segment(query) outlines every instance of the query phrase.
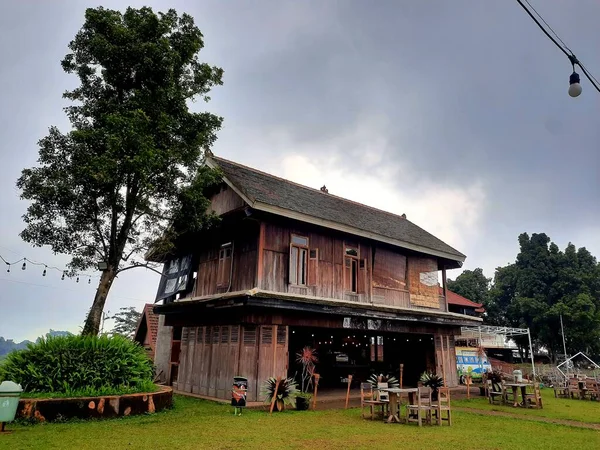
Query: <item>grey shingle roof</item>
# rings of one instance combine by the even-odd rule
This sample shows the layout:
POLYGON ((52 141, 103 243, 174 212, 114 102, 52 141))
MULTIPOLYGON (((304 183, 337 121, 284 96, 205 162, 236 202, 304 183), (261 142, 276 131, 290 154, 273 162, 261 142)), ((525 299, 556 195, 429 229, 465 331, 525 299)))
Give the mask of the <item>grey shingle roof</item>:
POLYGON ((211 158, 223 172, 225 177, 250 200, 320 219, 332 222, 394 240, 400 241, 446 254, 461 262, 465 258, 463 254, 403 217, 307 187, 289 181, 215 156, 211 158))

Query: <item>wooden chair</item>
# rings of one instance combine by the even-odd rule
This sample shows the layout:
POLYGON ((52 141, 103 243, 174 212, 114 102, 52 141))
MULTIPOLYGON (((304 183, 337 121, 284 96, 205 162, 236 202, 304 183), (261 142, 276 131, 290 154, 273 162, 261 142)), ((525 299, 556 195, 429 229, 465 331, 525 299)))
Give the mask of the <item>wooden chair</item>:
POLYGON ((506 387, 505 382, 503 379, 501 382, 502 399, 504 404, 513 404, 518 402, 518 399, 515 397, 519 394, 518 393, 516 394, 512 387, 506 387))
POLYGON ((494 391, 493 384, 491 380, 487 380, 486 383, 487 387, 486 391, 487 389, 488 400, 490 404, 494 404, 495 401, 498 401, 499 403, 503 402, 504 398, 504 395, 502 391, 494 391))
POLYGON ((437 424, 441 426, 443 419, 447 421, 449 426, 451 426, 451 416, 450 395, 450 391, 448 387, 443 387, 438 389, 438 400, 432 403, 431 407, 431 411, 432 415, 436 418, 437 424), (446 412, 446 417, 444 418, 443 412, 446 412))
POLYGON ((525 406, 529 408, 535 407, 541 409, 543 408, 543 406, 540 387, 539 383, 533 383, 533 392, 529 393, 530 392, 526 393, 525 400, 525 406))
POLYGON ((364 420, 365 417, 364 412, 365 408, 370 408, 370 414, 372 421, 375 416, 375 409, 381 405, 381 411, 383 416, 385 413, 385 409, 387 402, 382 401, 374 399, 373 386, 369 383, 360 383, 361 399, 361 415, 364 420))
POLYGON ((416 404, 409 404, 406 408, 406 422, 417 422, 421 427, 424 419, 426 423, 431 424, 431 412, 432 408, 431 403, 431 388, 419 387, 416 397, 416 404), (424 404, 422 400, 427 403, 424 404))
POLYGON ((583 397, 587 397, 591 400, 598 400, 600 395, 598 383, 595 379, 591 378, 586 378, 585 383, 585 389, 582 393, 583 397))
POLYGON ((555 386, 554 387, 554 392, 555 398, 569 398, 570 396, 568 384, 566 381, 564 381, 555 386))
POLYGON ((581 393, 579 385, 579 380, 576 378, 570 378, 568 381, 568 387, 569 395, 571 398, 575 398, 580 399, 581 397, 581 393))

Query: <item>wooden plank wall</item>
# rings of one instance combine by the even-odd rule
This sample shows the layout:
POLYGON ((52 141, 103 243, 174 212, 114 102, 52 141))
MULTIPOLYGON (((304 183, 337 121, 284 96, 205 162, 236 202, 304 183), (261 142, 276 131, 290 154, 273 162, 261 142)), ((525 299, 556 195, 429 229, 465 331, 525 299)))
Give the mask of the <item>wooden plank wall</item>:
POLYGON ((212 196, 210 206, 208 212, 213 212, 218 215, 221 215, 234 210, 241 208, 245 206, 244 200, 240 197, 227 185, 223 184, 220 191, 212 196))
POLYGON ((288 327, 273 325, 264 326, 217 325, 213 326, 182 327, 182 343, 177 384, 177 388, 182 391, 229 400, 234 376, 238 375, 247 377, 249 382, 248 401, 263 400, 260 396, 261 385, 269 376, 287 376, 288 356, 288 327))
MULTIPOLYGON (((437 272, 437 260, 432 257, 405 255, 393 248, 382 245, 373 245, 369 242, 357 240, 353 237, 290 221, 291 222, 264 223, 261 229, 261 253, 258 257, 261 277, 258 281, 258 287, 265 290, 295 294, 339 299, 401 307, 419 306, 441 309, 437 284, 433 285, 424 284, 421 278, 422 273, 437 272), (308 237, 310 250, 316 250, 317 259, 308 261, 308 286, 295 286, 289 284, 289 272, 290 242, 292 234, 308 237), (358 258, 364 267, 358 271, 358 293, 349 293, 344 288, 344 247, 348 242, 358 246, 359 254, 358 258)), ((436 279, 435 275, 430 281, 436 279)))
POLYGON ((456 358, 454 336, 449 334, 443 334, 439 333, 434 335, 436 372, 440 377, 445 372, 447 386, 454 387, 458 385, 458 378, 456 366, 456 358))
POLYGON ((212 295, 226 291, 228 287, 217 287, 217 274, 219 261, 218 257, 220 245, 227 242, 233 242, 233 265, 232 282, 230 292, 251 289, 256 286, 257 252, 257 247, 258 235, 249 228, 240 227, 240 228, 235 236, 221 238, 221 242, 214 243, 214 247, 202 249, 199 253, 199 265, 195 292, 195 296, 199 296, 212 295))

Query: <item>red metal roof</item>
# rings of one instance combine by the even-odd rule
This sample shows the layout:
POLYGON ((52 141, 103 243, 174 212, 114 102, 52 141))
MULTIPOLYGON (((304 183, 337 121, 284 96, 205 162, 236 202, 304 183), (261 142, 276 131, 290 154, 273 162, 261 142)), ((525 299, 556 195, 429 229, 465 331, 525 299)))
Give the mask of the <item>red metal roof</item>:
POLYGON ((138 337, 138 333, 140 329, 141 324, 145 321, 148 332, 149 338, 149 343, 152 350, 154 353, 156 343, 158 330, 159 320, 159 316, 154 313, 153 310, 154 304, 146 304, 143 311, 134 336, 135 340, 143 339, 143 336, 138 337))
MULTIPOLYGON (((476 312, 481 312, 481 313, 485 311, 482 304, 476 303, 464 297, 449 290, 447 290, 447 298, 448 304, 459 306, 468 307, 474 308, 476 312)), ((443 288, 439 286, 439 291, 440 295, 443 295, 443 288)))

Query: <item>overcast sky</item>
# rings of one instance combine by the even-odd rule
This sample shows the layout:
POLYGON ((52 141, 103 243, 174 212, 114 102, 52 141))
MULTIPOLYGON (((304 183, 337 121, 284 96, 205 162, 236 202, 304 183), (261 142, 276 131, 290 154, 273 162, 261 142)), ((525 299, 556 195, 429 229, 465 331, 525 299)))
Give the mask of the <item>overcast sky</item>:
MULTIPOLYGON (((317 188, 325 184, 331 193, 402 214, 467 255, 465 269, 480 267, 491 277, 495 267, 514 261, 518 249, 517 237, 520 232, 545 232, 563 249, 570 240, 600 256, 600 177, 599 93, 583 80, 583 94, 575 100, 566 95, 571 67, 565 56, 545 37, 515 1, 442 0, 350 1, 255 1, 129 2, 132 6, 148 5, 162 11, 171 7, 194 16, 206 39, 200 59, 225 69, 224 84, 212 93, 213 102, 195 104, 225 117, 224 127, 213 150, 216 154, 317 188)), ((53 124, 67 131, 61 94, 77 81, 61 71, 60 62, 71 39, 83 23, 85 8, 100 3, 83 1, 0 0, 0 254, 11 261, 24 257, 63 267, 69 258, 31 247, 18 237, 26 204, 18 199, 15 181, 23 168, 35 164, 39 140, 53 124)), ((97 280, 61 281, 58 271, 42 277, 43 268, 30 266, 24 272, 15 266, 10 274, 0 267, 0 335, 18 340, 33 339, 50 328, 77 331, 92 301, 97 280)), ((590 0, 573 2, 530 0, 591 71, 600 79, 600 58, 598 54, 600 3, 590 0)), ((154 299, 158 278, 149 272, 127 271, 116 281, 106 305, 111 314, 123 306, 141 307, 154 299)), ((123 2, 103 1, 104 7, 119 8, 123 2)))

